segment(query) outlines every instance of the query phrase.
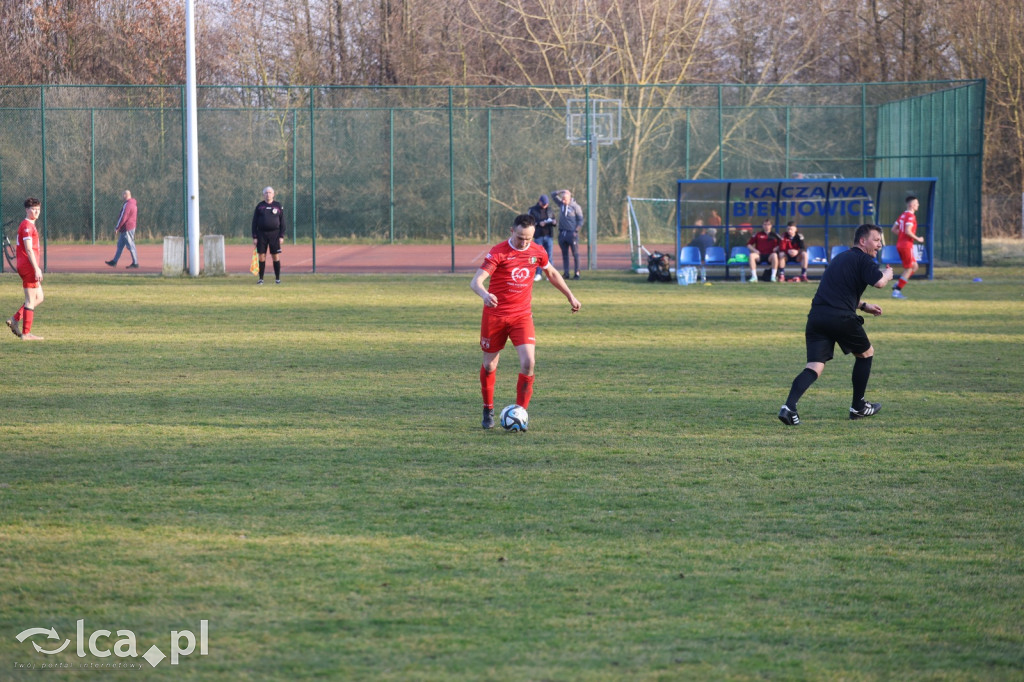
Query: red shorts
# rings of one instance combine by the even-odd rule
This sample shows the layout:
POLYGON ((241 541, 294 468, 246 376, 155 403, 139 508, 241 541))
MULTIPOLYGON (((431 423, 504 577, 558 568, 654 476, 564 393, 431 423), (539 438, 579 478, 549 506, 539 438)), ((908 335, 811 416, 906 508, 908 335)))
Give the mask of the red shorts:
POLYGON ((914 254, 914 242, 897 242, 897 250, 901 258, 902 266, 905 270, 916 266, 916 262, 914 254))
POLYGON ((29 289, 34 288, 38 288, 40 285, 35 276, 35 270, 30 267, 18 271, 23 283, 23 288, 29 289))
POLYGON ((535 344, 535 332, 532 314, 510 318, 491 315, 485 307, 481 322, 480 343, 482 351, 489 353, 497 353, 505 347, 507 340, 511 340, 514 346, 518 346, 526 344, 535 344))

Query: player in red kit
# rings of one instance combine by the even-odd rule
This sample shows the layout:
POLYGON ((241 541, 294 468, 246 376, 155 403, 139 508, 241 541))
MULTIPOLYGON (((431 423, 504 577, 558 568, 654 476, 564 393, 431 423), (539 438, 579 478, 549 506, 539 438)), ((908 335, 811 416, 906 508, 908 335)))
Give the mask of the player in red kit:
POLYGON ((43 275, 40 265, 39 250, 39 238, 35 223, 41 211, 41 204, 37 199, 30 197, 24 201, 26 216, 18 228, 16 250, 18 272, 22 279, 24 291, 24 304, 6 323, 15 335, 26 341, 38 341, 43 339, 31 333, 35 310, 44 300, 41 282, 43 275))
POLYGON ((747 245, 750 251, 749 259, 750 269, 750 277, 749 282, 753 283, 758 281, 756 271, 758 263, 769 263, 771 267, 771 274, 770 281, 775 281, 780 259, 779 249, 782 245, 782 240, 773 230, 773 222, 767 218, 762 225, 762 231, 755 234, 748 240, 747 245))
POLYGON ((568 298, 573 313, 577 312, 581 306, 556 268, 552 266, 545 249, 533 243, 535 221, 532 216, 524 214, 516 217, 508 240, 491 248, 471 281, 470 287, 484 302, 480 338, 483 360, 479 375, 483 400, 483 429, 494 427, 494 394, 496 374, 500 353, 510 339, 519 357, 520 371, 517 384, 516 404, 528 409, 533 390, 535 361, 535 334, 531 308, 534 273, 538 267, 547 275, 548 281, 568 298), (484 283, 489 278, 489 286, 485 288, 484 283))
POLYGON ((917 243, 924 243, 925 239, 916 235, 917 229, 916 212, 919 207, 919 202, 916 196, 911 195, 906 198, 906 209, 900 216, 892 227, 892 231, 898 235, 897 250, 901 258, 904 271, 894 285, 892 291, 892 298, 906 298, 901 291, 914 273, 917 267, 913 246, 917 243))

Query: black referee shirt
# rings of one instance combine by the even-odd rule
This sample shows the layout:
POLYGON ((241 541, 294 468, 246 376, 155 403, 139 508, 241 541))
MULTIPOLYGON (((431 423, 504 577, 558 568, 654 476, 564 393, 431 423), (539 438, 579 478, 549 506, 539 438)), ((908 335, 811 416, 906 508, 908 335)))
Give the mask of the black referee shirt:
POLYGON ((261 200, 255 209, 251 228, 253 239, 257 238, 257 232, 270 232, 274 231, 278 232, 278 236, 283 239, 286 235, 286 225, 283 207, 279 202, 274 201, 269 204, 261 200))
POLYGON ((862 295, 866 288, 873 285, 881 279, 883 275, 874 259, 856 246, 836 256, 826 269, 812 301, 812 314, 816 307, 821 307, 850 312, 855 314, 862 295))

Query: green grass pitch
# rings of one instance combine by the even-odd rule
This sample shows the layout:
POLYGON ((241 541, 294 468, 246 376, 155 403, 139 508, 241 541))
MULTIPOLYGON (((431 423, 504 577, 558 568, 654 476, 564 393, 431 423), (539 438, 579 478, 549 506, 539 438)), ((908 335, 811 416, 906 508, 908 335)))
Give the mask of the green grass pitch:
MULTIPOLYGON (((884 404, 880 416, 849 422, 851 358, 839 356, 799 404, 803 425, 786 429, 775 416, 804 360, 802 330, 814 284, 648 284, 641 275, 597 272, 572 285, 584 309, 572 317, 562 296, 544 282, 534 288, 539 361, 528 434, 481 431, 477 341, 480 307, 464 276, 286 276, 282 286, 254 287, 252 278, 177 280, 116 276, 48 276, 35 330, 45 343, 0 339, 0 679, 39 679, 40 665, 132 662, 165 679, 528 680, 836 679, 1021 680, 1024 673, 1024 274, 1011 267, 942 271, 940 280, 911 282, 905 302, 871 291, 886 313, 866 323, 877 353, 867 396, 884 404), (74 637, 80 619, 85 632, 131 630, 141 655, 153 644, 168 654, 170 631, 209 629, 208 649, 151 667, 139 658, 77 656, 74 637), (56 629, 71 645, 51 657, 32 649, 59 644, 38 635, 19 643, 15 635, 33 627, 56 629)), ((496 407, 514 402, 516 355, 508 348, 499 367, 496 407)), ((18 306, 21 289, 10 275, 0 277, 4 318, 18 306)), ((113 669, 103 679, 135 679, 138 673, 113 669)), ((96 641, 112 651, 118 635, 96 641)))

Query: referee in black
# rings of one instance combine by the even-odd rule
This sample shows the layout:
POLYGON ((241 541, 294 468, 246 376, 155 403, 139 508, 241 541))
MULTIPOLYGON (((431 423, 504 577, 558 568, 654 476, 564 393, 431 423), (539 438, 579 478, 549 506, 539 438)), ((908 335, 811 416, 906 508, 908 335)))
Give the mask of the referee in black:
POLYGON ((266 254, 269 249, 272 256, 276 283, 280 284, 280 276, 281 270, 280 255, 282 246, 286 233, 286 221, 282 204, 274 200, 275 193, 273 188, 268 186, 263 191, 263 200, 258 203, 254 212, 251 229, 252 238, 258 255, 259 266, 258 285, 262 285, 265 269, 266 254))
POLYGON ((863 318, 857 314, 858 310, 876 316, 883 314, 880 306, 862 301, 860 297, 868 286, 883 289, 894 276, 891 267, 887 266, 883 273, 874 259, 882 246, 882 230, 878 225, 864 224, 857 227, 853 247, 837 256, 827 267, 813 299, 805 330, 807 364, 804 369, 794 380, 786 402, 779 411, 778 418, 786 425, 798 425, 800 421, 797 411, 797 402, 822 373, 826 363, 833 358, 835 344, 838 343, 844 354, 853 354, 856 358, 852 372, 853 398, 849 413, 849 419, 858 419, 878 414, 882 404, 867 402, 864 397, 870 374, 874 350, 863 327, 863 318))

